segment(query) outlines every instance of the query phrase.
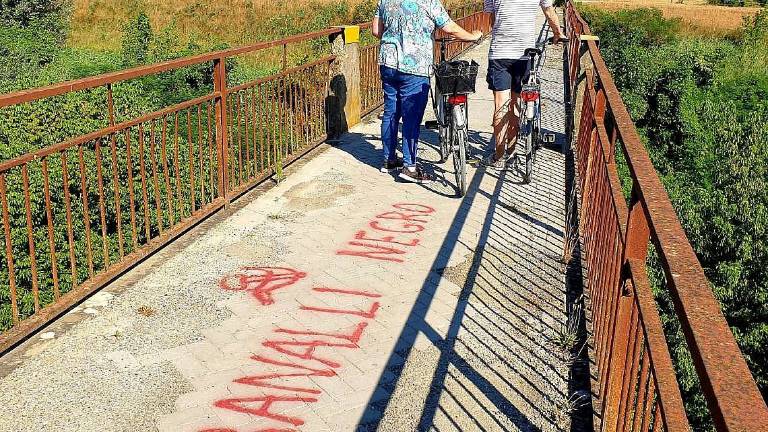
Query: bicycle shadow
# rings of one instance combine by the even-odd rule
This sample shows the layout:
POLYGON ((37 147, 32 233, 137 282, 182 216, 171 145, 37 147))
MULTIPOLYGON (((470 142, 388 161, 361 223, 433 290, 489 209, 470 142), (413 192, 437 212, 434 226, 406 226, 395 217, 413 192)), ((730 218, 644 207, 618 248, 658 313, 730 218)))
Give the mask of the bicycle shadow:
MULTIPOLYGON (((424 146, 421 158, 428 163, 423 166, 426 172, 434 176, 436 182, 432 184, 427 183, 420 185, 424 188, 439 195, 449 197, 459 197, 459 190, 456 184, 455 171, 453 159, 453 154, 449 155, 443 163, 440 163, 440 155, 439 134, 435 131, 424 128, 422 130, 420 143, 424 146), (450 193, 445 187, 451 188, 450 193)), ((468 163, 473 159, 477 159, 489 144, 491 135, 490 133, 469 130, 468 137, 470 150, 467 156, 468 163)), ((469 165, 467 175, 468 179, 472 174, 472 165, 469 165)))
MULTIPOLYGON (((417 185, 431 192, 444 197, 457 197, 458 193, 451 155, 444 163, 440 163, 439 136, 437 132, 421 127, 418 157, 420 165, 424 171, 434 177, 434 182, 417 185)), ((381 139, 379 135, 363 132, 347 132, 333 146, 350 154, 358 161, 374 169, 384 177, 397 182, 402 182, 397 171, 381 173, 382 160, 381 139)), ((471 154, 479 155, 490 140, 490 134, 470 130, 469 135, 471 154)), ((400 158, 402 156, 401 147, 398 143, 397 153, 400 158)))

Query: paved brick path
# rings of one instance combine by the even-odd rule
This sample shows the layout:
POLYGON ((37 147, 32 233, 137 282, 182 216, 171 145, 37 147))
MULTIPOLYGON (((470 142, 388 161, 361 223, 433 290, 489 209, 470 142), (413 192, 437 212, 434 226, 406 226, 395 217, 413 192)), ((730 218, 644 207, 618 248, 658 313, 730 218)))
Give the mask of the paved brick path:
MULTIPOLYGON (((565 322, 564 274, 560 261, 564 208, 564 158, 557 150, 541 150, 533 183, 523 186, 513 169, 498 173, 469 170, 470 192, 462 201, 454 197, 452 162, 433 167, 441 181, 425 186, 401 183, 379 172, 378 120, 356 127, 338 146, 329 148, 288 176, 286 181, 247 203, 230 216, 207 223, 183 243, 149 261, 54 324, 46 334, 4 359, 0 384, 0 431, 265 431, 558 430, 568 427, 563 408, 568 386, 567 371, 553 341, 565 322)), ((557 133, 562 144, 562 75, 560 49, 552 48, 545 73, 545 127, 557 133)), ((491 93, 481 90, 470 101, 474 147, 488 148, 491 93)), ((438 153, 428 145, 422 159, 434 162, 438 153)), ((486 45, 470 53, 483 65, 486 45)), ((434 142, 434 133, 424 132, 425 141, 434 142)))

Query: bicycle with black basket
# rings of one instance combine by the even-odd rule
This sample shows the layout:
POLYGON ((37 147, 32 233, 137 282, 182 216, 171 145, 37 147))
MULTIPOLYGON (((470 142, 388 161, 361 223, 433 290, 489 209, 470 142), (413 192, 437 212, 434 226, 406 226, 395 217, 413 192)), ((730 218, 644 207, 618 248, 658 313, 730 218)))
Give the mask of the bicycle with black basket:
POLYGON ((467 186, 466 178, 467 166, 467 156, 470 151, 468 133, 468 94, 474 93, 479 66, 475 61, 467 61, 461 60, 451 61, 447 60, 447 48, 449 44, 458 41, 454 38, 446 37, 436 39, 440 44, 440 61, 434 69, 434 74, 436 83, 434 92, 431 91, 433 107, 436 119, 425 123, 426 128, 438 131, 439 139, 440 163, 447 161, 449 155, 453 154, 454 169, 456 178, 457 194, 462 197, 466 192, 467 186))
MULTIPOLYGON (((554 41, 552 37, 537 43, 535 48, 527 48, 524 52, 523 59, 527 60, 527 67, 526 74, 529 78, 523 83, 522 90, 517 102, 517 110, 519 114, 519 126, 517 140, 517 144, 523 146, 522 152, 517 152, 515 163, 518 167, 520 163, 524 164, 522 170, 523 183, 530 183, 537 151, 544 144, 551 144, 555 142, 555 136, 551 133, 542 133, 541 124, 541 103, 540 99, 541 87, 541 68, 545 59, 546 45, 551 45, 554 41)), ((561 38, 560 42, 567 42, 567 38, 561 38)))

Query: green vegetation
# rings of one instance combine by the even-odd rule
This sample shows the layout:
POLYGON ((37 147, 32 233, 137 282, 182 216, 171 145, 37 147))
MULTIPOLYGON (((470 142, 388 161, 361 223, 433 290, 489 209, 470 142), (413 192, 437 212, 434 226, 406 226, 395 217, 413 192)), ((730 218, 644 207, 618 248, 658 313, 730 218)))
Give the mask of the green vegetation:
MULTIPOLYGON (((592 29, 601 39, 601 50, 695 250, 764 397, 768 399, 768 229, 768 10, 745 22, 739 34, 726 38, 695 38, 681 34, 679 21, 662 17, 661 10, 642 9, 607 12, 585 7, 579 7, 592 29)), ((694 430, 711 429, 711 424, 687 349, 679 328, 668 293, 658 287, 657 292, 664 322, 694 430)))
MULTIPOLYGON (((0 60, 0 93, 4 93, 117 70, 132 66, 166 60, 227 47, 231 35, 187 33, 177 28, 175 21, 161 28, 153 26, 147 13, 139 8, 142 3, 132 3, 133 16, 122 24, 117 51, 81 45, 73 46, 66 44, 72 6, 70 1, 18 0, 1 0, 0 5, 0 60)), ((237 40, 242 43, 270 40, 350 22, 369 21, 375 7, 374 0, 354 2, 354 7, 346 0, 329 2, 307 2, 288 11, 277 12, 265 17, 253 17, 257 25, 247 26, 237 40)), ((273 58, 243 58, 232 66, 236 77, 251 78, 275 71, 274 58, 278 55, 276 51, 271 54, 273 58)), ((299 64, 314 54, 318 47, 300 47, 289 53, 291 64, 299 64)), ((83 23, 73 23, 80 27, 83 23)))
POLYGON ((44 23, 48 25, 48 29, 58 34, 63 38, 65 34, 65 26, 71 4, 62 2, 46 0, 2 0, 0 3, 0 21, 5 25, 27 27, 37 24, 44 23))
POLYGON ((357 11, 371 10, 376 3, 371 0, 297 0, 281 3, 278 8, 270 0, 229 0, 225 2, 214 2, 199 0, 74 0, 71 29, 67 38, 69 46, 103 50, 119 50, 123 25, 142 12, 146 13, 154 29, 173 27, 182 39, 196 39, 204 45, 221 42, 233 45, 243 45, 264 40, 274 39, 286 34, 298 34, 321 26, 347 24, 371 20, 372 13, 361 15, 357 11))
MULTIPOLYGON (((225 43, 215 41, 215 35, 202 35, 183 38, 173 24, 161 29, 153 28, 147 14, 141 10, 123 26, 119 51, 103 51, 80 47, 76 48, 65 44, 71 4, 64 0, 57 2, 38 0, 1 0, 0 12, 0 93, 26 89, 200 53, 228 47, 225 43)), ((86 132, 105 126, 108 120, 105 111, 106 96, 102 88, 0 110, 0 160, 5 160, 86 132)), ((141 79, 125 82, 115 86, 116 121, 122 121, 206 93, 212 88, 211 65, 200 65, 141 79)), ((358 2, 351 8, 345 0, 309 4, 267 17, 267 25, 258 27, 263 31, 253 40, 267 40, 324 28, 351 20, 362 21, 369 19, 375 6, 373 0, 358 2)), ((256 55, 239 57, 228 64, 229 83, 235 85, 276 72, 281 65, 279 49, 273 49, 256 55)), ((289 49, 288 65, 299 65, 327 49, 327 44, 320 40, 313 43, 301 44, 289 49)))

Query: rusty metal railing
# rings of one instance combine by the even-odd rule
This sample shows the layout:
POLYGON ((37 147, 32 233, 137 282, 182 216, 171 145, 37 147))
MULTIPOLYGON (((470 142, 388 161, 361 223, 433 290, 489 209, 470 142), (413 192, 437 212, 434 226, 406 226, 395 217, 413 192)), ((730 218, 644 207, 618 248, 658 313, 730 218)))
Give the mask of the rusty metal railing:
MULTIPOLYGON (((454 20, 466 30, 471 32, 475 30, 481 30, 487 37, 492 27, 492 18, 490 14, 483 12, 483 4, 469 3, 455 8, 450 11, 451 16, 458 17, 454 20)), ((453 58, 461 54, 474 45, 472 43, 462 42, 448 44, 447 51, 447 58, 453 58)), ((439 60, 439 47, 435 43, 434 50, 434 58, 439 60)), ((438 31, 435 36, 438 38, 445 36, 444 32, 438 31)))
POLYGON ((229 110, 228 117, 228 189, 232 195, 238 195, 273 174, 274 170, 294 160, 307 149, 325 141, 327 116, 325 107, 331 76, 331 66, 336 56, 330 55, 313 62, 283 71, 275 75, 231 88, 227 93, 229 110))
MULTIPOLYGON (((332 111, 345 109, 333 87, 334 78, 341 73, 331 40, 341 36, 344 30, 334 28, 288 38, 173 60, 0 96, 0 112, 66 97, 75 92, 89 92, 89 112, 102 111, 104 119, 87 123, 87 133, 60 140, 52 131, 49 145, 0 163, 0 247, 0 354, 4 352, 96 290, 266 178, 280 173, 283 167, 327 139, 332 111), (121 106, 114 89, 134 80, 163 78, 164 74, 181 73, 192 67, 208 75, 204 82, 211 84, 184 100, 144 114, 134 107, 121 106), (278 72, 238 84, 228 73, 229 59, 256 57, 278 72), (292 68, 289 55, 298 50, 298 58, 315 57, 292 68)), ((378 75, 377 44, 362 48, 360 67, 361 110, 365 115, 381 104, 383 99, 378 75)), ((469 6, 458 11, 471 15, 469 6)))
MULTIPOLYGON (((361 115, 366 115, 378 108, 383 102, 383 92, 378 63, 379 51, 379 43, 372 43, 360 47, 360 93, 361 115)), ((360 26, 362 32, 370 32, 371 23, 360 26)))
POLYGON ((0 299, 7 322, 0 323, 0 352, 4 351, 38 328, 229 202, 326 138, 326 100, 334 56, 329 54, 294 68, 287 68, 289 46, 320 40, 328 48, 327 39, 342 32, 338 29, 330 29, 280 40, 220 51, 0 96, 0 109, 8 109, 74 92, 99 90, 106 95, 103 109, 108 115, 108 126, 0 163, 0 200, 3 240, 0 299), (212 92, 117 124, 113 85, 197 65, 207 65, 211 70, 212 92), (281 72, 240 85, 227 84, 227 59, 277 49, 281 72))
POLYGON ((722 431, 764 431, 768 424, 768 410, 709 285, 703 270, 688 240, 599 51, 597 41, 582 37, 591 31, 569 0, 566 6, 566 27, 570 39, 568 73, 571 95, 581 86, 583 97, 575 148, 580 204, 580 231, 586 256, 587 282, 591 302, 594 354, 598 378, 596 397, 601 430, 666 430, 681 431, 690 429, 659 314, 648 277, 646 260, 649 247, 655 248, 666 278, 665 288, 670 293, 716 428, 722 431), (624 197, 615 161, 616 143, 619 143, 631 177, 632 191, 628 204, 624 197))

